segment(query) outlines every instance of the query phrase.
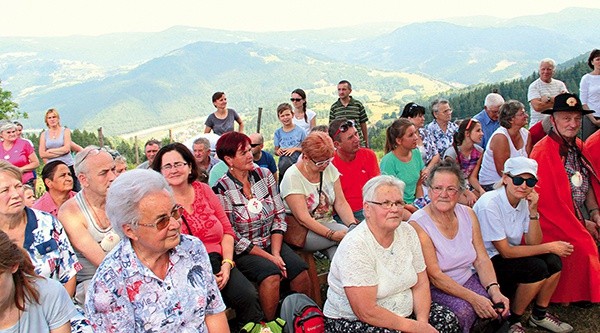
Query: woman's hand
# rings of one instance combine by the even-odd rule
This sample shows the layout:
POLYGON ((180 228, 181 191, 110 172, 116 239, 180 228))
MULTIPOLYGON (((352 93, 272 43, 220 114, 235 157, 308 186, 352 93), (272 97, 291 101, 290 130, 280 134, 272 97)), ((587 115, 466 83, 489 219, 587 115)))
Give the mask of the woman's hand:
POLYGON ((545 244, 548 248, 549 252, 557 255, 561 257, 566 257, 570 255, 573 251, 574 248, 573 245, 567 242, 561 241, 556 241, 545 244))
POLYGON ((438 332, 432 325, 427 322, 416 321, 418 322, 417 327, 416 332, 433 333, 438 333, 438 332))
POLYGON ((539 197, 538 193, 534 190, 532 190, 526 198, 529 204, 529 207, 530 213, 535 213, 533 214, 537 215, 537 210, 539 197))
MULTIPOLYGON (((476 294, 469 302, 472 306, 476 313, 478 317, 483 318, 495 318, 497 315, 496 311, 493 307, 492 301, 486 297, 476 294)), ((508 307, 505 308, 508 309, 508 307)))
POLYGON ((347 230, 337 230, 332 234, 331 239, 332 240, 339 243, 344 238, 347 233, 347 230))
POLYGON ((499 303, 501 303, 505 306, 502 308, 494 308, 495 313, 497 314, 501 314, 503 318, 507 316, 510 309, 509 299, 506 297, 501 293, 499 288, 494 288, 496 289, 491 291, 491 297, 494 304, 499 303))
POLYGON ((474 205, 478 198, 472 191, 467 189, 464 193, 465 193, 466 198, 468 206, 472 207, 474 205))
POLYGON ((221 290, 227 285, 230 275, 231 268, 232 268, 230 264, 226 263, 223 263, 221 267, 221 268, 220 272, 216 274, 217 283, 219 290, 221 290))
POLYGON ((285 263, 280 255, 272 255, 270 259, 280 270, 283 277, 286 278, 287 278, 286 264, 285 263))

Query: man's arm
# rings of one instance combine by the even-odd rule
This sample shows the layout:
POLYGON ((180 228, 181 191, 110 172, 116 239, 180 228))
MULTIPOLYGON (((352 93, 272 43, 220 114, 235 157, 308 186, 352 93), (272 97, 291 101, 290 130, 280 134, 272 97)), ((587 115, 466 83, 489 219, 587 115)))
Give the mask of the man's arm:
POLYGON ((360 123, 362 134, 363 134, 363 138, 365 143, 365 147, 368 148, 369 148, 369 142, 368 135, 368 131, 366 122, 362 122, 364 123, 360 123))
POLYGON ((58 218, 67 233, 73 247, 85 256, 84 257, 97 267, 100 265, 105 256, 105 253, 97 242, 93 239, 88 230, 86 221, 77 204, 74 198, 71 198, 60 207, 58 214, 58 218))

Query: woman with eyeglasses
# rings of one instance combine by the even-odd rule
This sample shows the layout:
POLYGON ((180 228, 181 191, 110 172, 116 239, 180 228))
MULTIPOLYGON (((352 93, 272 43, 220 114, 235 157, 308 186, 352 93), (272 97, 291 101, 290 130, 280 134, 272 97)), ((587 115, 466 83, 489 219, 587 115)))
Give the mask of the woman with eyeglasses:
POLYGON ((2 121, 0 124, 0 137, 2 140, 0 143, 0 160, 8 161, 18 168, 22 173, 22 183, 35 187, 34 181, 35 180, 33 171, 39 166, 39 160, 31 144, 18 136, 17 131, 17 127, 12 121, 2 121))
POLYGON ((483 158, 479 174, 479 181, 483 189, 487 191, 493 190, 493 185, 501 179, 502 174, 502 169, 506 160, 511 157, 523 156, 527 158, 532 149, 531 138, 528 131, 525 127, 528 122, 528 116, 522 103, 516 100, 508 100, 500 108, 499 122, 500 126, 490 137, 484 152, 483 158))
POLYGON ((332 260, 328 280, 329 286, 324 312, 326 319, 326 331, 335 333, 374 332, 416 332, 420 333, 439 332, 460 332, 456 316, 447 308, 431 302, 429 283, 425 269, 425 262, 417 234, 408 224, 402 216, 403 195, 404 183, 395 177, 383 175, 374 177, 363 186, 363 206, 366 219, 344 238, 340 244, 338 253, 332 260))
MULTIPOLYGON (((25 206, 21 171, 16 167, 5 161, 0 161, 0 188, 4 189, 0 194, 0 230, 6 233, 12 241, 28 254, 36 274, 49 279, 53 279, 61 283, 71 297, 75 294, 76 284, 76 275, 82 268, 69 239, 62 225, 54 216, 36 209, 31 209, 25 206)), ((91 332, 91 328, 82 314, 81 308, 81 313, 77 312, 70 318, 71 322, 70 326, 73 332, 91 332)))
MULTIPOLYGON (((74 160, 71 151, 79 152, 83 148, 71 141, 71 130, 60 125, 60 115, 56 109, 51 108, 46 111, 45 118, 45 122, 48 128, 47 130, 43 130, 39 138, 39 154, 45 163, 51 162, 57 160, 63 161, 68 166, 71 171, 71 174, 74 175, 74 160)), ((80 189, 80 185, 78 180, 75 176, 73 179, 73 190, 77 193, 80 189)))
POLYGON ((205 128, 204 133, 208 133, 212 132, 218 135, 221 135, 227 132, 235 131, 234 130, 235 121, 239 124, 238 132, 243 132, 244 124, 241 118, 233 108, 227 108, 227 99, 224 92, 217 92, 213 94, 212 99, 213 104, 216 108, 216 111, 208 116, 205 122, 205 128))
POLYGON ((115 231, 120 234, 122 240, 102 261, 88 287, 85 308, 95 332, 225 332, 229 331, 224 305, 210 262, 206 248, 197 237, 181 234, 183 208, 177 204, 170 187, 162 175, 152 170, 136 169, 121 174, 110 186, 106 201, 106 213, 115 231))
POLYGON ((427 128, 425 128, 425 108, 411 101, 410 103, 406 104, 400 117, 409 119, 418 130, 418 136, 417 147, 421 154, 423 161, 426 166, 422 171, 423 178, 426 178, 430 170, 436 163, 440 161, 440 155, 437 150, 435 143, 429 133, 427 128))
POLYGON ((465 181, 457 164, 447 159, 434 166, 426 182, 431 202, 411 216, 410 223, 416 230, 422 246, 428 275, 432 285, 431 292, 432 300, 448 307, 457 315, 463 332, 469 332, 477 318, 494 318, 508 315, 509 301, 500 291, 493 265, 484 246, 477 217, 470 207, 457 203, 466 186, 465 181))
POLYGON ((234 233, 230 222, 224 211, 218 198, 209 186, 197 180, 199 170, 193 154, 186 146, 180 143, 172 143, 161 148, 156 155, 153 165, 153 169, 162 174, 173 191, 174 199, 182 208, 182 233, 198 237, 206 247, 214 275, 226 305, 236 310, 236 321, 242 326, 249 322, 258 322, 264 319, 258 300, 256 289, 235 266, 233 259, 234 243, 234 233))
POLYGON ((336 252, 338 243, 344 238, 350 226, 355 225, 359 222, 354 217, 352 210, 345 198, 341 185, 339 172, 332 163, 334 152, 333 140, 325 132, 312 132, 302 143, 302 158, 288 169, 280 185, 281 195, 284 199, 287 214, 292 214, 300 224, 308 229, 303 250, 311 252, 322 251, 331 259, 336 252), (336 223, 333 217, 334 211, 338 214, 344 224, 336 223))
POLYGON ((381 173, 394 176, 403 181, 406 185, 404 193, 404 200, 406 204, 406 208, 413 212, 425 205, 424 191, 422 187, 423 177, 422 171, 425 167, 419 149, 417 148, 418 134, 416 127, 411 121, 405 118, 399 118, 392 123, 388 128, 386 132, 386 138, 385 153, 380 162, 381 173))
POLYGON ((292 91, 290 100, 293 106, 293 123, 304 130, 307 136, 310 132, 312 128, 316 126, 316 113, 310 109, 307 108, 306 94, 304 90, 299 88, 292 91))
POLYGON ((570 256, 574 246, 567 242, 561 241, 542 243, 542 232, 537 211, 538 195, 534 189, 537 182, 537 161, 524 157, 514 157, 507 160, 504 165, 504 171, 501 181, 495 185, 496 189, 486 193, 479 199, 473 208, 480 222, 483 240, 496 272, 501 291, 511 299, 511 313, 508 319, 515 332, 524 332, 521 323, 521 318, 533 300, 534 302, 529 322, 531 326, 539 326, 554 332, 571 332, 573 328, 546 311, 561 275, 562 263, 560 257, 570 256))
POLYGON ((287 279, 292 290, 306 294, 310 293, 310 282, 306 264, 290 247, 283 243, 283 236, 287 227, 285 220, 285 209, 274 178, 268 169, 254 165, 250 137, 238 132, 229 132, 219 138, 216 147, 218 157, 228 165, 229 171, 219 179, 213 189, 219 198, 225 212, 234 230, 234 260, 238 269, 251 281, 258 285, 258 295, 263 312, 267 321, 272 321, 276 319, 281 280, 287 279))

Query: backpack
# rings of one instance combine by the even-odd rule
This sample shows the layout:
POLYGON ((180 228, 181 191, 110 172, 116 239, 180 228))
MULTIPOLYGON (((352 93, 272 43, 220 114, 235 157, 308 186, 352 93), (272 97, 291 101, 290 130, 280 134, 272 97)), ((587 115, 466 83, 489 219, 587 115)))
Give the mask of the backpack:
POLYGON ((286 324, 284 328, 284 333, 303 333, 307 332, 314 333, 325 333, 325 318, 323 313, 316 303, 306 295, 301 293, 294 293, 285 297, 281 305, 280 317, 286 321, 286 324))

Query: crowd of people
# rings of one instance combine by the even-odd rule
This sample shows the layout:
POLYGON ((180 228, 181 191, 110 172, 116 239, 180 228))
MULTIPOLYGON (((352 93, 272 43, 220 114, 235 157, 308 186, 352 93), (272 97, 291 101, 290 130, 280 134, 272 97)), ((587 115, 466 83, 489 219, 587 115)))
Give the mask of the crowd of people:
POLYGON ((523 316, 531 309, 527 324, 554 332, 571 332, 574 328, 548 311, 550 303, 592 306, 600 302, 600 263, 598 253, 600 225, 600 133, 597 129, 600 120, 600 50, 592 51, 588 64, 593 71, 582 78, 581 96, 569 93, 563 83, 553 78, 555 63, 549 58, 540 62, 540 78, 529 86, 529 115, 523 103, 491 92, 485 99, 483 110, 466 119, 452 119, 452 107, 448 99, 436 99, 429 108, 434 120, 425 125, 426 107, 410 102, 386 131, 385 155, 381 159, 369 148, 368 119, 364 105, 352 97, 352 84, 344 80, 337 85, 339 98, 331 107, 328 125, 320 126, 315 112, 307 108, 307 93, 300 88, 291 92, 290 102, 280 104, 276 111, 282 126, 273 134, 275 152, 264 151, 264 137, 260 133, 244 134, 244 123, 235 110, 228 108, 225 92, 212 95, 216 111, 207 118, 205 132, 219 135, 216 145, 204 136, 196 139, 190 147, 178 142, 162 146, 160 141, 149 139, 144 148, 147 161, 128 171, 126 161, 100 146, 80 147, 71 140, 71 131, 61 125, 57 109, 48 109, 38 151, 44 166, 40 175, 46 192, 35 200, 35 169, 41 164, 32 143, 20 137, 17 122, 0 123, 0 231, 0 332, 42 331, 67 332, 195 331, 202 332, 237 331, 247 323, 275 321, 281 295, 292 291, 310 295, 313 288, 306 264, 297 251, 320 252, 331 260, 324 311, 326 332, 468 332, 497 317, 506 322, 510 333, 526 332, 523 316), (292 222, 295 230, 303 230, 299 245, 286 242, 292 222), (225 307, 235 309, 236 317, 228 322, 225 307), (583 141, 577 136, 584 125, 583 141))

